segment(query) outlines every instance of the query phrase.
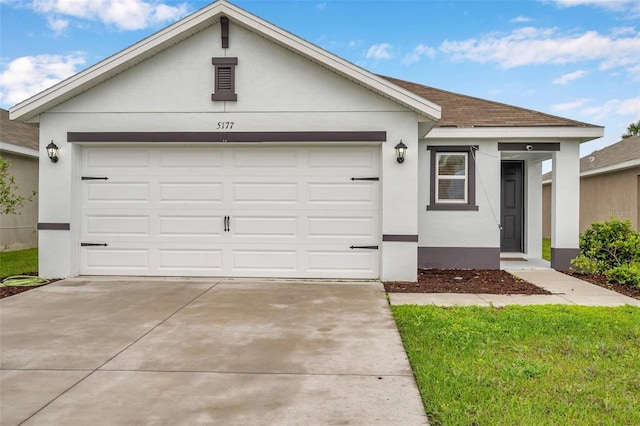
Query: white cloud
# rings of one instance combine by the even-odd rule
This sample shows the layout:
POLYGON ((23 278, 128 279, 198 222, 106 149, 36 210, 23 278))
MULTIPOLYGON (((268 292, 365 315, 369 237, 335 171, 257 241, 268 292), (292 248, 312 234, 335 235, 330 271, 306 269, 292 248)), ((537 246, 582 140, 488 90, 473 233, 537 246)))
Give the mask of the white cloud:
POLYGON ((523 23, 532 22, 533 20, 533 19, 528 17, 522 16, 518 16, 510 20, 511 23, 523 23))
POLYGON ((577 111, 583 107, 592 100, 586 98, 582 98, 571 102, 564 103, 551 105, 551 110, 555 112, 577 111))
POLYGON ((375 60, 386 59, 384 60, 392 59, 392 55, 390 51, 392 47, 389 43, 384 43, 380 44, 372 45, 368 50, 366 54, 366 59, 377 59, 375 60))
POLYGON ((33 0, 32 6, 35 11, 45 14, 50 19, 56 19, 62 16, 91 21, 99 21, 106 25, 112 26, 120 30, 137 30, 179 19, 188 12, 188 5, 184 3, 174 6, 170 6, 162 3, 158 0, 33 0))
POLYGON ((321 3, 318 3, 315 8, 321 11, 322 11, 326 10, 327 6, 327 3, 325 2, 321 3))
POLYGON ((598 61, 601 69, 609 69, 615 67, 627 67, 632 68, 640 63, 640 33, 603 35, 595 31, 588 31, 581 34, 558 35, 556 29, 527 27, 515 30, 506 35, 493 33, 478 39, 470 39, 458 41, 444 41, 439 50, 450 55, 453 60, 460 61, 464 60, 481 63, 494 62, 504 69, 528 65, 549 64, 565 64, 589 61, 598 61))
POLYGON ((16 104, 39 92, 78 72, 79 66, 84 65, 86 61, 84 53, 75 53, 66 56, 54 55, 25 56, 13 60, 5 66, 0 74, 0 104, 16 104))
POLYGON ((49 16, 47 19, 47 26, 54 31, 58 35, 62 33, 67 29, 69 25, 69 21, 65 19, 59 18, 57 18, 53 16, 49 16))
POLYGON ((571 112, 571 116, 583 116, 594 122, 600 122, 611 119, 614 116, 627 117, 630 119, 640 117, 640 96, 626 99, 611 99, 603 103, 597 105, 593 105, 593 99, 582 98, 571 102, 551 105, 551 110, 557 113, 564 113, 571 112))
POLYGON ((419 44, 414 50, 403 59, 402 64, 409 65, 414 63, 420 61, 422 57, 433 58, 436 53, 435 49, 427 45, 419 44))
POLYGON ((600 105, 584 108, 581 112, 582 114, 593 117, 595 119, 600 121, 612 116, 626 116, 636 120, 640 115, 640 96, 636 96, 638 97, 625 99, 612 99, 600 105))
POLYGON ((558 6, 568 8, 568 7, 585 6, 595 6, 618 11, 627 9, 627 8, 635 6, 636 0, 548 0, 554 3, 558 5, 558 6))
POLYGON ((583 70, 577 70, 577 71, 570 73, 565 74, 553 80, 552 83, 558 85, 564 85, 571 81, 578 79, 582 77, 587 74, 587 72, 583 70))

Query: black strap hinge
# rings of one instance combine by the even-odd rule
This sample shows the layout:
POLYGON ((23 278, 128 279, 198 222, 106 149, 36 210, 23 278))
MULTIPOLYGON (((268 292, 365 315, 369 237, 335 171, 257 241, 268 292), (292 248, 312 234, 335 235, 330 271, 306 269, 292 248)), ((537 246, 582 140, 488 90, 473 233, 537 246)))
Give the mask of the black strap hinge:
POLYGON ((369 246, 352 246, 354 245, 350 246, 350 249, 366 249, 375 250, 379 249, 379 246, 375 245, 369 246))
POLYGON ((363 177, 359 178, 357 177, 353 177, 349 180, 354 181, 379 181, 379 177, 363 177))
POLYGON ((82 176, 81 180, 107 180, 110 178, 106 177, 92 177, 82 176))
POLYGON ((99 246, 106 247, 109 245, 106 243, 81 243, 81 247, 90 247, 99 246))

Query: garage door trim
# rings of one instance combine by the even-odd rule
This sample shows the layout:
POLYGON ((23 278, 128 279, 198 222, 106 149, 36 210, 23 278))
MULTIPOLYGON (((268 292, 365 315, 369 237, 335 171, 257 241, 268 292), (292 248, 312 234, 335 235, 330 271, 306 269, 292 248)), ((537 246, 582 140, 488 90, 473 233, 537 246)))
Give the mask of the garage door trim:
POLYGON ((100 143, 107 142, 136 142, 140 143, 149 142, 204 142, 209 143, 213 142, 224 143, 244 142, 253 143, 290 142, 362 142, 366 143, 373 142, 386 142, 387 136, 385 131, 296 131, 288 132, 283 132, 67 132, 67 141, 71 143, 78 142, 96 142, 100 143))

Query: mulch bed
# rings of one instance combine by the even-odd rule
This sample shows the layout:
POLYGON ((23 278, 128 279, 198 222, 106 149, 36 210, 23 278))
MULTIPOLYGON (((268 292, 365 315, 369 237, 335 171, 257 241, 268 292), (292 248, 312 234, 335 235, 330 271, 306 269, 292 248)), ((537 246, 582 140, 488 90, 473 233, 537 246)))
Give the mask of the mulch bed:
POLYGON ((564 272, 567 274, 574 277, 591 283, 602 287, 625 295, 636 299, 640 300, 640 288, 636 287, 622 285, 617 283, 609 283, 604 275, 598 275, 582 274, 574 272, 564 272))
POLYGON ((419 269, 418 283, 404 282, 384 282, 386 292, 397 293, 458 293, 487 294, 543 294, 547 295, 551 293, 526 281, 520 279, 502 270, 457 270, 419 269))

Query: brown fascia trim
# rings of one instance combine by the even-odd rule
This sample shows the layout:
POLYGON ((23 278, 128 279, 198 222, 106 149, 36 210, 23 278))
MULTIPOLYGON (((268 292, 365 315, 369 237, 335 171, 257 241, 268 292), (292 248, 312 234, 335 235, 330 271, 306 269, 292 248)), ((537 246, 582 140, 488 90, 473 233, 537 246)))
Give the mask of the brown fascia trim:
POLYGON ((382 241, 393 242, 418 242, 418 235, 413 235, 393 234, 383 234, 382 241))
POLYGON ((68 223, 38 223, 37 225, 37 229, 40 230, 70 230, 70 224, 68 223))
POLYGON ((238 143, 301 142, 385 142, 387 138, 386 131, 311 131, 307 132, 67 132, 67 142, 90 142, 97 143, 101 142, 162 143, 174 142, 179 143, 191 142, 238 143))
POLYGON ((560 151, 560 143, 498 143, 498 150, 501 151, 560 151))

